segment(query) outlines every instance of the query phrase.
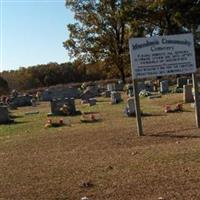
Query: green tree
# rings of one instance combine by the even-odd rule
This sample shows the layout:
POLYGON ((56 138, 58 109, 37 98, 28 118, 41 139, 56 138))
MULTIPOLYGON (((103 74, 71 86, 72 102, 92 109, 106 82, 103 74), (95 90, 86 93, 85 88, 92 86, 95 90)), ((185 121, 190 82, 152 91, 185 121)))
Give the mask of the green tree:
POLYGON ((9 91, 8 82, 4 79, 1 77, 0 78, 0 96, 3 94, 7 94, 9 91))
POLYGON ((129 35, 130 31, 130 27, 127 22, 128 17, 127 14, 126 9, 132 1, 128 0, 127 1, 119 0, 105 0, 95 1, 87 0, 83 1, 77 0, 72 1, 70 0, 66 0, 66 6, 71 9, 74 13, 76 23, 68 25, 68 29, 70 33, 69 39, 64 42, 64 47, 69 51, 69 55, 78 59, 87 64, 89 63, 100 62, 106 66, 111 68, 115 67, 118 71, 122 80, 125 81, 125 68, 127 68, 129 63, 128 42, 129 35))
POLYGON ((173 0, 159 0, 155 1, 153 0, 139 0, 141 1, 136 1, 130 6, 131 8, 129 14, 129 16, 138 20, 143 24, 144 29, 148 30, 149 26, 151 29, 151 33, 162 35, 177 34, 179 33, 190 32, 197 29, 197 28, 200 23, 200 0, 179 0, 175 1, 173 0))

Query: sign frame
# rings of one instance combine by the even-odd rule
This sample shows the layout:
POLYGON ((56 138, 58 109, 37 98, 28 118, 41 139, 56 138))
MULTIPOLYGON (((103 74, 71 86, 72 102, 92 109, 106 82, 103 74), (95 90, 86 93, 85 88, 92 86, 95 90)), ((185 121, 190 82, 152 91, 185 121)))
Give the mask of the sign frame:
POLYGON ((181 34, 160 36, 155 36, 147 38, 129 38, 129 46, 131 62, 132 77, 133 81, 134 92, 135 102, 135 106, 137 125, 137 130, 138 136, 143 136, 143 128, 142 124, 140 106, 140 102, 137 83, 137 80, 141 78, 147 78, 149 77, 164 76, 182 74, 192 74, 193 83, 195 100, 195 114, 196 124, 197 128, 200 128, 200 103, 198 93, 198 87, 196 75, 197 68, 196 67, 196 62, 193 33, 189 33, 185 34, 181 34), (155 57, 149 50, 144 52, 144 57, 137 55, 138 51, 141 55, 141 49, 145 48, 151 48, 150 50, 152 51, 152 47, 158 50, 159 53, 155 53, 155 57), (140 73, 142 71, 145 72, 144 68, 145 69, 155 68, 156 60, 159 67, 159 69, 164 69, 160 71, 157 68, 157 71, 153 70, 153 72, 149 74, 152 70, 147 70, 148 73, 140 73), (163 65, 164 63, 165 67, 160 68, 160 65, 163 65), (135 71, 140 67, 141 71, 135 71), (180 71, 173 71, 174 68, 180 71), (166 69, 171 69, 171 71, 166 71, 166 69), (182 51, 181 47, 185 47, 182 51), (163 44, 165 40, 165 46, 163 44), (145 59, 139 59, 143 57, 145 59), (187 65, 190 65, 188 69, 187 65), (140 43, 133 43, 138 42, 140 43), (184 69, 180 68, 183 67, 184 69), (146 43, 143 42, 146 41, 146 43))

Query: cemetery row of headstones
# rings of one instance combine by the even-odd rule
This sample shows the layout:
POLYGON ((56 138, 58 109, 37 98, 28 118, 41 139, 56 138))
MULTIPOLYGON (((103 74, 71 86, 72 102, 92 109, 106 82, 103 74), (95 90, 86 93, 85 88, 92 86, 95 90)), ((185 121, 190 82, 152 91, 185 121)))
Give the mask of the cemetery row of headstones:
MULTIPOLYGON (((91 106, 96 105, 96 97, 102 95, 105 97, 109 97, 111 101, 111 104, 115 104, 120 103, 122 99, 120 91, 123 91, 124 87, 123 83, 110 83, 105 86, 101 85, 96 85, 84 86, 81 92, 80 88, 58 88, 48 89, 44 91, 37 94, 36 98, 41 101, 50 101, 51 109, 51 114, 58 115, 74 115, 80 112, 76 110, 75 103, 75 98, 80 98, 82 103, 86 103, 91 106)), ((158 89, 157 82, 146 81, 138 83, 138 89, 140 93, 145 91, 150 93, 159 90, 163 94, 169 92, 169 80, 163 80, 159 82, 160 89, 158 89)), ((29 106, 33 105, 33 96, 29 95, 20 95, 14 90, 11 95, 7 103, 7 99, 3 99, 11 108, 23 106, 29 106)), ((177 88, 181 88, 183 91, 183 100, 186 104, 194 101, 192 90, 191 79, 183 78, 177 78, 177 88)), ((135 111, 134 102, 134 98, 128 98, 126 112, 128 116, 132 116, 135 111)), ((5 113, 8 112, 3 105, 0 115, 1 113, 0 123, 9 121, 9 115, 5 113)), ((132 84, 128 84, 127 89, 129 97, 133 97, 133 88, 132 84)))
MULTIPOLYGON (((87 102, 89 98, 93 98, 102 94, 105 97, 111 97, 111 92, 113 91, 120 92, 118 91, 123 91, 124 87, 124 83, 118 82, 120 83, 108 83, 106 86, 101 84, 97 85, 92 85, 86 86, 81 92, 81 89, 76 87, 52 87, 47 89, 42 92, 38 92, 35 96, 36 99, 42 101, 50 101, 54 99, 59 99, 59 98, 63 99, 68 98, 80 98, 84 101, 82 102, 87 102)), ((169 92, 169 81, 167 80, 163 80, 159 82, 159 87, 157 82, 147 81, 142 82, 138 82, 138 90, 139 92, 144 91, 148 94, 152 93, 150 92, 155 92, 159 90, 162 94, 169 92)), ((18 94, 17 91, 14 90, 8 99, 4 99, 4 103, 8 104, 12 107, 30 106, 33 104, 32 99, 33 101, 33 96, 28 94, 22 95, 18 94)), ((177 79, 177 91, 179 90, 183 91, 183 85, 186 85, 191 84, 191 79, 186 78, 182 77, 177 79)), ((133 96, 133 88, 132 84, 128 84, 127 87, 128 93, 130 97, 133 96)), ((94 100, 91 101, 94 102, 94 100)))

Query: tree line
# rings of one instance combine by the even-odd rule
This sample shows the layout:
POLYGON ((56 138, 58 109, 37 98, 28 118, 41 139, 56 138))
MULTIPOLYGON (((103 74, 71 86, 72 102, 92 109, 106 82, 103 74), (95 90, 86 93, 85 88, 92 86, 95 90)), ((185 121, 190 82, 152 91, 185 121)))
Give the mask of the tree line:
POLYGON ((100 63, 84 64, 78 60, 72 62, 57 64, 59 63, 51 63, 33 66, 26 68, 22 67, 17 70, 6 71, 0 72, 0 95, 9 92, 9 90, 15 89, 21 91, 51 86, 51 85, 64 84, 81 82, 90 81, 100 80, 109 78, 113 77, 117 78, 117 73, 105 71, 100 63))
POLYGON ((200 53, 200 34, 196 31, 200 23, 200 0, 194 0, 131 0, 66 0, 66 7, 74 13, 75 24, 68 24, 69 38, 63 44, 70 56, 74 61, 71 63, 51 63, 23 68, 15 71, 3 72, 0 75, 3 79, 0 83, 4 88, 8 87, 12 89, 25 90, 29 89, 73 82, 79 82, 97 80, 109 78, 121 78, 125 83, 125 78, 130 75, 130 63, 128 41, 130 37, 147 37, 157 35, 167 35, 192 32, 194 34, 196 54, 199 61, 200 53), (5 82, 7 82, 7 87, 5 82))

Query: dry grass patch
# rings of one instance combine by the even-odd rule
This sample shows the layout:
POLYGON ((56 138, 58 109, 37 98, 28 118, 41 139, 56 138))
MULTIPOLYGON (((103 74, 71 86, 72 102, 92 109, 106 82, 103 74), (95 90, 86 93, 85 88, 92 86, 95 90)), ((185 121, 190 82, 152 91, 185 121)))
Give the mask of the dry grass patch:
MULTIPOLYGON (((142 109, 148 113, 153 113, 153 116, 143 117, 144 131, 147 136, 141 137, 136 137, 136 126, 134 118, 128 118, 123 115, 124 103, 117 105, 110 105, 108 100, 102 99, 93 107, 88 107, 77 102, 78 108, 82 111, 93 111, 101 113, 103 120, 97 123, 89 123, 85 124, 80 122, 80 116, 70 117, 64 117, 64 120, 69 119, 73 123, 71 127, 66 126, 58 128, 45 129, 44 125, 47 119, 46 115, 49 111, 49 106, 45 103, 34 109, 41 111, 38 115, 26 116, 23 114, 32 108, 24 108, 17 110, 14 114, 21 117, 15 118, 18 123, 7 126, 0 126, 0 133, 1 137, 0 144, 0 199, 17 199, 66 200, 74 200, 86 196, 90 199, 101 200, 119 200, 124 199, 128 200, 141 199, 152 200, 162 196, 165 199, 199 199, 200 193, 200 161, 199 157, 200 151, 200 139, 199 130, 195 128, 195 122, 194 113, 189 105, 184 105, 187 112, 165 114, 162 109, 162 105, 167 103, 174 104, 181 101, 181 94, 176 95, 167 95, 155 100, 141 99, 142 109), (86 183, 90 183, 88 187, 86 183)), ((52 119, 59 119, 59 117, 55 117, 52 119)))

